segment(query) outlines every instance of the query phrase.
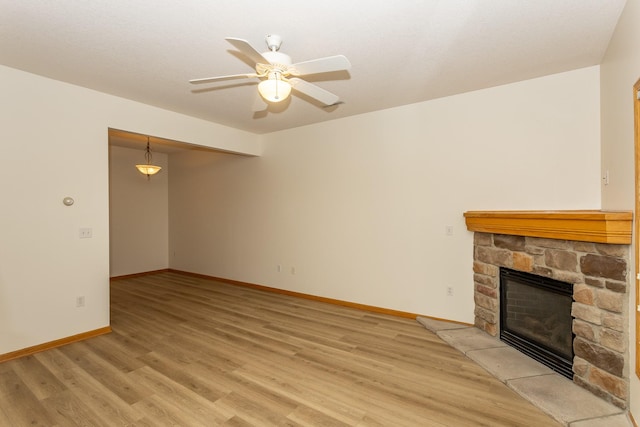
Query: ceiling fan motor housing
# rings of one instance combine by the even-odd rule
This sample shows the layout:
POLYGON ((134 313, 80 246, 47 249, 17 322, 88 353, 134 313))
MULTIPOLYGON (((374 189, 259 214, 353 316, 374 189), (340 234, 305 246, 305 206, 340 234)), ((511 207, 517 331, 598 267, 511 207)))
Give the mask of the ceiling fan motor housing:
POLYGON ((272 64, 280 64, 288 66, 292 64, 291 58, 286 54, 274 51, 271 51, 262 53, 262 56, 266 59, 272 64))

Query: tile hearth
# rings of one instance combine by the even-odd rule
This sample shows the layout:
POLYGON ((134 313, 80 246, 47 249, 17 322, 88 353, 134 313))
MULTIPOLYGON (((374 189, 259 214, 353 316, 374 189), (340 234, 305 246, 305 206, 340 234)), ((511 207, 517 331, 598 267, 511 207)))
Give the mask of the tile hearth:
POLYGON ((475 327, 418 317, 417 321, 444 341, 464 354, 495 377, 553 418, 566 426, 575 427, 628 427, 632 425, 625 411, 599 398, 567 379, 502 342, 498 339, 475 327))

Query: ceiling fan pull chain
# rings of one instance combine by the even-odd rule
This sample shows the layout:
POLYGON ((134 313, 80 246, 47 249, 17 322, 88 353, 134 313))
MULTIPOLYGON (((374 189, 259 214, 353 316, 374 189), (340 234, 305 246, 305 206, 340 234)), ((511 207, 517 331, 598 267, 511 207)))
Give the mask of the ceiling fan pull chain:
POLYGON ((276 84, 275 85, 275 98, 279 100, 280 98, 279 90, 280 86, 279 84, 280 80, 280 75, 277 71, 274 75, 275 75, 276 84))

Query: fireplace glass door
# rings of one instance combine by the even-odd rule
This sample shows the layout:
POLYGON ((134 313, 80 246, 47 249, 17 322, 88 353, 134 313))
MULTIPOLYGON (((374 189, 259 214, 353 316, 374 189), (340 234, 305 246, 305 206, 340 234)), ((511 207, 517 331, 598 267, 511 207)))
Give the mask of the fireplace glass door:
POLYGON ((573 342, 571 307, 573 300, 573 290, 571 284, 544 277, 504 268, 500 270, 500 298, 501 302, 500 321, 500 339, 568 378, 572 378, 573 342))

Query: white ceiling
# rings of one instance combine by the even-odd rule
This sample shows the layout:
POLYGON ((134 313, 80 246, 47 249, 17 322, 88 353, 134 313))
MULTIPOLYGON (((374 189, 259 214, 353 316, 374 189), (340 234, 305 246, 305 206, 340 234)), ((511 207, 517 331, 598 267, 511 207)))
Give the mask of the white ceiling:
POLYGON ((241 0, 88 0, 0 0, 0 64, 256 133, 265 133, 417 102, 598 64, 601 60, 626 0, 332 0, 297 2, 241 0), (353 65, 349 73, 330 74, 338 80, 328 80, 321 74, 306 79, 340 96, 342 104, 325 108, 296 96, 258 115, 251 112, 257 85, 242 80, 195 86, 187 82, 191 79, 253 71, 224 37, 244 38, 259 51, 266 51, 265 34, 278 34, 284 38, 281 50, 297 62, 344 53, 353 65))

